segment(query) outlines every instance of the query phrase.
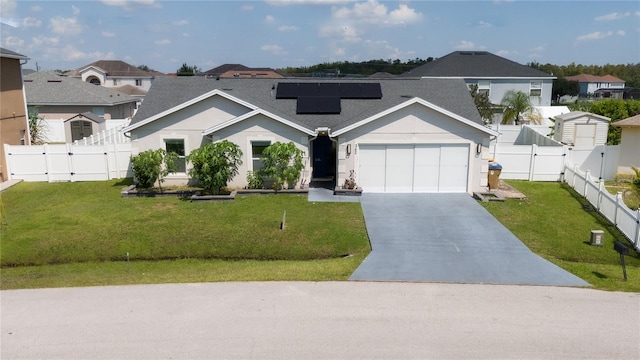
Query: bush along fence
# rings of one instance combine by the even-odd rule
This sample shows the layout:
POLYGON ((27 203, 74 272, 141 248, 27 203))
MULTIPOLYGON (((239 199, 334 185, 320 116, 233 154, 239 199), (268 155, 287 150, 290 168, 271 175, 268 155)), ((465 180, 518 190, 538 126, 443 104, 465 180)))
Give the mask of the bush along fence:
POLYGON ((39 181, 53 182, 58 181, 97 181, 124 178, 133 176, 130 166, 131 143, 115 144, 95 145, 49 144, 28 146, 4 144, 7 163, 7 172, 10 180, 39 181))
POLYGON ((573 189, 588 200, 603 216, 617 227, 632 243, 636 250, 640 251, 640 208, 636 211, 631 210, 624 204, 621 192, 614 195, 609 194, 605 188, 603 181, 596 181, 592 179, 589 171, 581 172, 576 165, 570 164, 565 167, 564 177, 564 181, 570 185, 573 189))

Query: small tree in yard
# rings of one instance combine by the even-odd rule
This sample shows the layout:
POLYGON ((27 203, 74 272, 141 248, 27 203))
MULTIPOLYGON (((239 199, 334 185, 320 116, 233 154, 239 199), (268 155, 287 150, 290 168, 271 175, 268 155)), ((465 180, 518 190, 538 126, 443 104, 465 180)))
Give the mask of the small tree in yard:
POLYGON ((507 124, 515 123, 516 125, 520 124, 522 120, 521 115, 534 109, 527 94, 521 91, 511 90, 506 91, 501 103, 504 108, 503 120, 502 123, 507 124))
POLYGON ((218 194, 223 187, 238 174, 238 169, 242 162, 242 152, 239 146, 227 140, 214 143, 208 143, 192 151, 185 159, 194 166, 189 170, 189 175, 197 180, 202 187, 213 194, 218 194))
POLYGON ((277 190, 282 187, 285 183, 289 186, 293 186, 299 179, 304 165, 302 160, 304 152, 296 147, 293 142, 286 143, 276 142, 265 148, 262 154, 263 158, 263 165, 262 172, 264 176, 274 179, 275 183, 275 189, 277 190))
POLYGON ((173 152, 167 152, 163 149, 159 149, 155 150, 146 150, 131 158, 132 169, 137 183, 137 187, 144 189, 152 188, 157 181, 159 184, 162 191, 161 184, 169 173, 173 173, 177 171, 177 161, 178 155, 173 152))

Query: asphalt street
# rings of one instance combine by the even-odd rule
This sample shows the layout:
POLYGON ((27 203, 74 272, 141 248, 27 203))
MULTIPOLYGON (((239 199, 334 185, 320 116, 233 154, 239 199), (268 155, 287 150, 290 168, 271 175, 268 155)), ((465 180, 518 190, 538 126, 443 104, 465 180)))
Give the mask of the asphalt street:
POLYGON ((350 281, 345 282, 245 282, 149 285, 22 290, 1 291, 1 359, 370 359, 640 359, 640 293, 605 292, 591 289, 567 287, 350 281))

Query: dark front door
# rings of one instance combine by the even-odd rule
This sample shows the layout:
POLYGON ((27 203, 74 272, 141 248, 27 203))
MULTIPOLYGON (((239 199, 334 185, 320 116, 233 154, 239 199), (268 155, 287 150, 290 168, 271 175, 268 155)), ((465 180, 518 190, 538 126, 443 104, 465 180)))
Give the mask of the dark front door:
POLYGON ((336 142, 331 140, 328 136, 318 136, 312 143, 313 167, 312 181, 335 181, 336 169, 336 142))

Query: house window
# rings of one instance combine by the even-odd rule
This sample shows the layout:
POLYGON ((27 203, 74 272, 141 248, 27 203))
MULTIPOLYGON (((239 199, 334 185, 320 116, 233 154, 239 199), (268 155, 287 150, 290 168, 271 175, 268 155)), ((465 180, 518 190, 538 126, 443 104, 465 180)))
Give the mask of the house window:
POLYGON ((178 155, 177 166, 177 171, 175 172, 182 173, 186 173, 185 147, 184 143, 184 139, 165 139, 165 148, 167 152, 173 152, 178 155))
POLYGON ((142 86, 142 79, 136 79, 135 81, 135 85, 138 86, 142 86))
POLYGON ((26 131, 24 130, 20 130, 20 145, 25 145, 26 139, 25 140, 26 131))
POLYGON ((252 153, 252 171, 256 172, 262 169, 263 165, 263 151, 271 144, 270 141, 251 141, 252 153))
POLYGON ((92 109, 92 113, 100 117, 104 117, 105 113, 105 111, 103 107, 95 107, 92 109))
POLYGON ((479 80, 477 84, 478 84, 478 94, 486 94, 488 97, 490 94, 490 86, 491 84, 489 80, 479 80))
POLYGON ((96 77, 94 76, 90 76, 92 77, 87 78, 88 82, 95 85, 101 85, 101 84, 100 80, 96 77))
POLYGON ((534 97, 539 97, 541 96, 542 86, 542 81, 531 81, 530 86, 530 92, 529 96, 534 97))

